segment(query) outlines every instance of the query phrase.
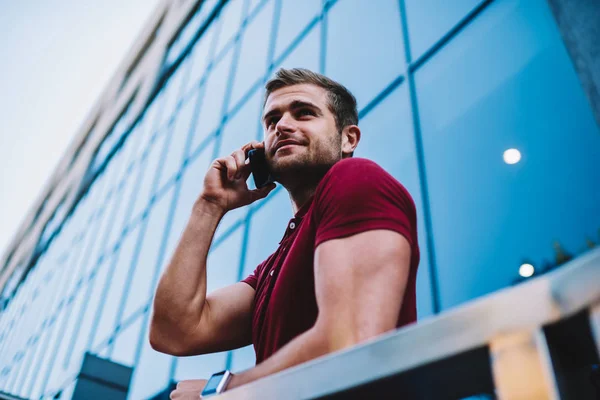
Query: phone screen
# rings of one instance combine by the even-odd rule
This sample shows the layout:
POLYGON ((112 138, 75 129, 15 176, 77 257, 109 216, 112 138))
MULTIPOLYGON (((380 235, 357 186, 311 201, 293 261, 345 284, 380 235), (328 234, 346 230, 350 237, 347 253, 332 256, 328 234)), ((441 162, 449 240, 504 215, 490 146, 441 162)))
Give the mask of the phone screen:
POLYGON ((270 183, 275 182, 270 172, 268 165, 266 161, 264 149, 253 149, 248 152, 249 161, 251 168, 251 170, 256 188, 262 188, 270 183))

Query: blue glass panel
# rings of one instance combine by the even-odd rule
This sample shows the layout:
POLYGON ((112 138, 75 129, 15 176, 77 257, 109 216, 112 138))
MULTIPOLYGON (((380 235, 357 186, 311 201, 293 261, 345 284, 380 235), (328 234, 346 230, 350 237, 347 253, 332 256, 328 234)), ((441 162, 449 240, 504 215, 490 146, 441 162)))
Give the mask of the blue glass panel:
POLYGON ((423 214, 423 207, 421 197, 421 187, 419 179, 411 111, 407 84, 402 84, 365 117, 360 123, 362 136, 354 156, 371 159, 377 163, 404 185, 413 198, 417 209, 418 233, 418 238, 421 257, 417 278, 417 301, 419 318, 433 314, 426 235, 423 214))
POLYGON ((170 258, 179 239, 181 234, 187 223, 191 214, 193 205, 201 193, 203 186, 204 178, 207 172, 213 156, 213 142, 202 151, 202 153, 188 164, 182 176, 180 191, 172 220, 171 230, 166 247, 166 258, 170 258))
POLYGON ((229 51, 214 67, 211 71, 206 83, 205 92, 201 106, 198 122, 190 151, 194 151, 201 142, 212 132, 217 128, 222 119, 223 103, 227 86, 229 81, 232 57, 233 52, 229 51))
POLYGON ((482 1, 480 0, 455 0, 451 2, 440 0, 405 0, 405 5, 406 15, 412 60, 416 60, 459 22, 464 17, 482 1))
POLYGON ((158 124, 156 120, 159 118, 164 98, 164 92, 161 92, 154 100, 145 113, 142 120, 138 123, 142 132, 142 138, 141 138, 133 159, 139 162, 147 149, 148 145, 153 137, 158 124))
POLYGON ((231 372, 236 373, 253 367, 256 363, 255 350, 253 345, 249 345, 239 349, 234 350, 232 353, 231 372))
POLYGON ((349 88, 357 98, 359 109, 370 101, 391 82, 405 71, 405 61, 399 9, 397 0, 382 0, 374 2, 358 0, 337 1, 328 13, 326 74, 349 88))
POLYGON ((197 109, 197 103, 199 90, 195 90, 192 96, 188 98, 177 113, 175 122, 168 133, 170 137, 166 156, 162 163, 162 168, 161 177, 159 181, 158 188, 163 187, 169 180, 173 178, 180 168, 188 149, 186 146, 189 133, 192 126, 192 119, 197 109))
POLYGON ((306 68, 313 71, 319 71, 320 43, 321 24, 317 23, 311 30, 291 52, 289 55, 286 55, 283 61, 279 62, 276 69, 280 68, 306 68))
POLYGON ((240 255, 244 228, 240 227, 233 232, 222 242, 215 248, 211 247, 207 262, 207 293, 209 293, 226 286, 236 283, 238 275, 240 263, 240 255))
POLYGON ((210 57, 211 55, 210 50, 213 46, 215 35, 218 25, 213 23, 203 34, 202 36, 195 45, 190 55, 191 62, 190 73, 186 86, 185 92, 187 93, 192 87, 196 88, 201 78, 205 75, 206 69, 210 61, 210 57))
POLYGON ((147 304, 152 295, 154 282, 156 279, 155 270, 161 244, 165 235, 166 223, 173 196, 173 189, 166 195, 161 197, 152 207, 148 218, 142 245, 140 251, 132 280, 127 292, 127 298, 122 320, 129 318, 131 314, 147 304))
POLYGON ((77 318, 77 327, 72 337, 62 339, 70 344, 71 350, 65 355, 64 359, 55 359, 56 365, 75 366, 80 366, 85 351, 89 350, 88 343, 94 320, 98 308, 102 307, 101 300, 101 296, 107 277, 108 270, 112 262, 112 259, 106 259, 98 268, 95 275, 83 289, 88 297, 84 300, 81 309, 72 311, 77 318))
POLYGON ((546 2, 538 0, 527 2, 495 2, 416 73, 416 77, 430 196, 433 226, 443 307, 447 308, 510 284, 516 276, 520 264, 527 258, 539 265, 543 259, 554 260, 552 242, 557 239, 569 252, 576 253, 584 246, 586 235, 594 235, 600 225, 600 189, 593 182, 600 182, 600 168, 591 168, 600 158, 600 134, 546 2), (513 165, 503 162, 503 153, 511 147, 521 152, 521 161, 513 165))
POLYGON ((277 189, 269 194, 267 198, 253 204, 258 207, 257 203, 267 201, 253 216, 250 222, 249 236, 244 268, 242 276, 244 278, 254 271, 257 266, 276 250, 285 232, 287 224, 293 216, 292 209, 288 194, 282 186, 278 185, 277 189))
POLYGON ((241 49, 232 92, 230 103, 230 107, 238 103, 241 98, 257 81, 262 79, 266 72, 266 69, 269 63, 268 56, 269 45, 271 40, 270 36, 273 19, 274 1, 269 1, 260 11, 246 28, 242 36, 241 49))
POLYGON ((134 358, 140 335, 143 321, 143 314, 134 322, 129 326, 117 334, 115 341, 114 349, 110 358, 113 361, 122 365, 133 366, 135 361, 134 358))
POLYGON ((109 281, 103 292, 103 302, 102 310, 97 315, 100 319, 93 336, 92 349, 97 349, 101 342, 105 341, 113 332, 116 324, 115 318, 124 295, 125 285, 134 253, 139 237, 139 224, 136 229, 128 234, 124 239, 119 250, 115 255, 116 258, 113 265, 109 266, 112 270, 109 277, 109 281))
POLYGON ((160 163, 163 153, 166 135, 163 133, 156 138, 155 142, 151 145, 151 149, 140 166, 143 172, 143 174, 140 179, 140 185, 136 197, 134 207, 130 221, 131 221, 141 214, 145 209, 149 203, 157 170, 160 170, 161 165, 160 163))
POLYGON ((115 200, 117 203, 115 214, 110 218, 111 222, 110 227, 111 231, 108 237, 107 248, 111 250, 121 237, 128 215, 131 212, 132 206, 131 202, 135 199, 134 190, 137 189, 139 171, 132 171, 125 180, 120 191, 117 195, 118 199, 115 200))
POLYGON ((274 55, 276 59, 283 53, 306 27, 312 20, 320 15, 322 8, 322 0, 307 0, 300 2, 296 0, 282 0, 280 17, 277 35, 275 43, 275 51, 274 55))
POLYGON ((197 32, 205 22, 218 1, 219 0, 207 0, 202 2, 200 7, 191 18, 170 47, 167 54, 166 63, 171 64, 178 58, 188 45, 191 40, 193 39, 197 32))
POLYGON ((215 54, 218 55, 223 49, 233 38, 238 33, 243 16, 244 4, 247 0, 229 0, 220 13, 221 24, 220 31, 215 54))
POLYGON ((151 348, 148 338, 148 327, 150 320, 148 317, 145 328, 139 340, 138 345, 141 346, 141 353, 139 361, 136 365, 132 377, 129 389, 128 399, 150 399, 168 386, 172 357, 156 351, 151 348))
POLYGON ((184 79, 187 78, 189 66, 189 58, 182 62, 177 69, 169 79, 162 91, 164 91, 164 104, 161 111, 161 117, 158 126, 160 130, 165 126, 172 117, 182 94, 182 87, 184 84, 184 79))

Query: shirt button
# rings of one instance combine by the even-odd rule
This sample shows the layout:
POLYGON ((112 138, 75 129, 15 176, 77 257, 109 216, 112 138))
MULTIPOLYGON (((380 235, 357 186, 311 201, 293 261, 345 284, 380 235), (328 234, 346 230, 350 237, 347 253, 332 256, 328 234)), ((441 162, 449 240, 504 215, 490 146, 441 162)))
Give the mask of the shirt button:
POLYGON ((273 276, 274 272, 274 268, 272 271, 271 269, 270 275, 273 276))
POLYGON ((295 222, 291 222, 289 225, 289 228, 293 230, 293 228, 294 230, 296 226, 295 222))

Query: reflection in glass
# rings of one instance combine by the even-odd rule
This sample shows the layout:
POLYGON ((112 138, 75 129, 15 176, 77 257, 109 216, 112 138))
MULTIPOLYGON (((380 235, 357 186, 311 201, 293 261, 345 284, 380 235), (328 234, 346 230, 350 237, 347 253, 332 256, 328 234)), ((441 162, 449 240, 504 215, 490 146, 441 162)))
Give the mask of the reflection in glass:
POLYGON ((578 252, 584 246, 586 236, 595 235, 600 224, 600 191, 594 182, 600 182, 600 169, 591 167, 600 159, 600 134, 546 2, 539 0, 525 3, 513 2, 494 2, 415 74, 428 181, 442 305, 445 309, 511 284, 524 258, 537 262, 554 259, 553 240, 559 240, 565 249, 578 252), (516 165, 507 165, 498 158, 503 151, 515 147, 526 156, 516 165), (556 217, 556 210, 561 210, 562 216, 556 217))

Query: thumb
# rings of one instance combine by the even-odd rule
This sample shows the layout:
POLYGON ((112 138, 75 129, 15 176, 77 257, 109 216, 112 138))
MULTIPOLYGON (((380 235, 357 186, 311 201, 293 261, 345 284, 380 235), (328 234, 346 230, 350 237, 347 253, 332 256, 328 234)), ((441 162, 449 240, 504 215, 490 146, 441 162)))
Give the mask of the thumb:
POLYGON ((260 189, 255 189, 250 191, 252 201, 254 201, 267 197, 267 196, 270 192, 276 188, 276 184, 275 183, 271 183, 266 186, 260 189))

